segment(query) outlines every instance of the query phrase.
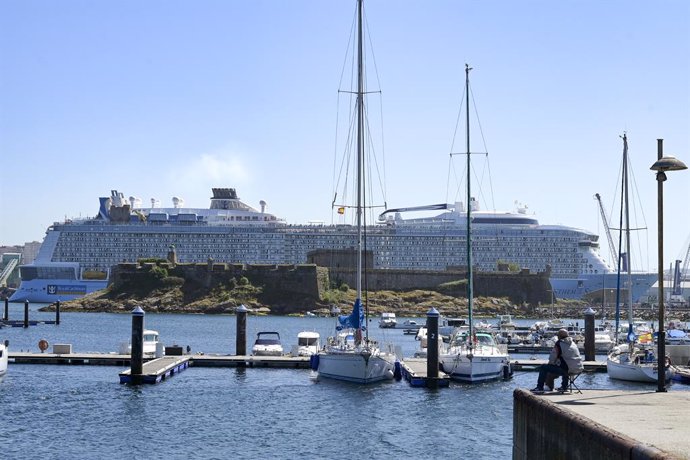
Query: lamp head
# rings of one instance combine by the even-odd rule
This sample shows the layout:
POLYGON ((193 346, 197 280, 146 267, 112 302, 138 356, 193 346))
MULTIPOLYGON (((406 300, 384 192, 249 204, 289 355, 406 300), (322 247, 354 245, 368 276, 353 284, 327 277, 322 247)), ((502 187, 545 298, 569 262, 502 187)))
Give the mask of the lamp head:
POLYGON ((687 167, 682 161, 675 158, 671 156, 664 156, 658 160, 652 165, 650 169, 659 172, 683 170, 687 169, 687 167))

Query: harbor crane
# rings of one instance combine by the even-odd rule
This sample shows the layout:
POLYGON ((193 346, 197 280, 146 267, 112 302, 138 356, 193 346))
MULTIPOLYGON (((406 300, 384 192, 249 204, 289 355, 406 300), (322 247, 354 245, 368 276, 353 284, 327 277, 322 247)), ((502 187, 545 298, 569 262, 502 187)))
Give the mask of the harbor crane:
POLYGON ((618 253, 612 237, 610 232, 610 228, 608 223, 605 210, 602 202, 599 193, 595 193, 594 197, 598 202, 599 207, 608 241, 609 249, 611 254, 612 260, 612 264, 616 264, 618 260, 618 253))

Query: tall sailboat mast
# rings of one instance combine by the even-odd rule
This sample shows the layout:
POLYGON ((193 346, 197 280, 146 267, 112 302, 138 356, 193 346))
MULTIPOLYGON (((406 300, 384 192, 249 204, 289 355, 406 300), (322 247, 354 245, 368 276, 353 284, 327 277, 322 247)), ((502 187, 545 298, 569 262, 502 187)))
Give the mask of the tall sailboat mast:
POLYGON ((465 87, 466 101, 466 133, 467 177, 467 220, 466 224, 467 228, 467 270, 468 278, 467 285, 468 307, 468 318, 469 324, 470 340, 473 340, 474 335, 472 314, 473 310, 473 280, 472 257, 471 222, 471 186, 470 181, 471 177, 470 144, 470 121, 469 98, 469 73, 472 69, 466 63, 466 83, 465 87))
MULTIPOLYGON (((357 200, 356 213, 358 246, 357 263, 356 298, 356 302, 361 304, 362 290, 362 270, 363 236, 362 225, 364 178, 363 170, 364 166, 364 99, 363 37, 362 22, 363 14, 363 7, 362 0, 358 0, 358 26, 357 31, 358 37, 357 60, 358 76, 356 101, 357 117, 357 200)), ((359 328, 360 332, 357 336, 361 337, 361 330, 362 326, 360 323, 359 328)))
POLYGON ((625 212, 625 226, 627 278, 626 282, 627 288, 628 318, 629 324, 628 341, 632 341, 630 338, 633 331, 633 306, 632 287, 631 262, 630 251, 631 247, 630 240, 629 203, 629 175, 627 135, 624 132, 623 139, 624 144, 623 155, 624 194, 625 212))

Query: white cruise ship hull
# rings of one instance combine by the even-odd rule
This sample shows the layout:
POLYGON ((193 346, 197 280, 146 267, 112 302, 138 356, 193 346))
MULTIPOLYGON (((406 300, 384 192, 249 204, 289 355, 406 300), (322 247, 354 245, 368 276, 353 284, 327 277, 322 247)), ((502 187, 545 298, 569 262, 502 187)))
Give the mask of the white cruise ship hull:
MULTIPOLYGON (((609 289, 615 288, 617 281, 617 273, 607 273, 606 275, 598 274, 586 274, 580 275, 576 278, 561 278, 551 277, 550 281, 556 298, 565 299, 580 299, 587 294, 601 290, 605 288, 609 289)), ((635 273, 632 275, 633 281, 632 297, 634 302, 638 301, 647 293, 650 288, 658 279, 658 273, 635 273)))
POLYGON ((318 374, 321 379, 321 377, 363 384, 373 383, 392 379, 394 375, 395 357, 386 353, 376 352, 370 353, 357 350, 330 350, 326 349, 318 354, 318 374))
POLYGON ((26 301, 40 303, 53 303, 57 301, 66 301, 76 299, 105 288, 109 285, 107 280, 80 280, 58 279, 34 279, 32 280, 22 280, 20 286, 9 299, 10 302, 22 302, 26 301))
MULTIPOLYGON (((167 258, 172 247, 179 263, 205 263, 210 257, 219 263, 276 264, 301 264, 307 262, 309 252, 321 250, 347 250, 357 245, 357 227, 352 225, 289 225, 275 216, 247 205, 239 200, 234 189, 214 189, 210 208, 186 208, 175 202, 173 208, 147 207, 132 197, 128 203, 123 194, 114 190, 109 197, 101 197, 98 217, 68 220, 50 225, 35 261, 27 266, 20 266, 21 285, 12 301, 51 302, 76 298, 107 286, 103 280, 83 280, 83 273, 90 271, 108 272, 119 263, 135 263, 142 258, 167 258), (55 273, 60 270, 72 269, 72 277, 55 273), (60 292, 49 292, 49 286, 60 292)), ((556 298, 580 298, 587 293, 614 286, 616 275, 599 256, 597 235, 571 227, 540 225, 535 217, 524 212, 510 213, 478 211, 473 213, 472 231, 485 246, 475 249, 477 271, 494 272, 499 261, 518 264, 534 273, 551 268, 550 279, 556 298), (540 251, 548 246, 549 252, 540 251)), ((446 210, 440 214, 430 218, 406 219, 396 215, 378 224, 367 227, 367 246, 373 253, 372 267, 377 269, 446 271, 448 267, 465 265, 466 259, 466 216, 460 203, 433 208, 446 210)), ((638 301, 656 280, 656 274, 633 274, 633 300, 638 301)))

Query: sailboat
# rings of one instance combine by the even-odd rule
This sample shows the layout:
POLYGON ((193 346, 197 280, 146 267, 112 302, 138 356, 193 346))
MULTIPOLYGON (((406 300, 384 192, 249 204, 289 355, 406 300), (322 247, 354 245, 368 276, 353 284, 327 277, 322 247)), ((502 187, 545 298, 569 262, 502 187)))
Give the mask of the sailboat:
POLYGON ((472 320, 473 306, 473 273, 471 231, 472 218, 471 173, 469 98, 469 73, 471 69, 467 63, 465 68, 466 76, 465 86, 466 104, 466 113, 467 197, 466 228, 467 250, 467 288, 469 329, 458 329, 450 339, 448 346, 439 356, 439 362, 442 370, 455 380, 472 383, 496 380, 509 374, 509 358, 506 347, 497 344, 494 336, 488 332, 477 332, 472 320))
MULTIPOLYGON (((627 343, 621 343, 612 348, 607 357, 607 372, 610 378, 629 381, 654 383, 658 382, 658 360, 652 349, 635 343, 636 336, 633 315, 632 283, 630 249, 630 234, 628 184, 629 169, 627 135, 622 135, 623 143, 622 192, 621 220, 625 219, 624 228, 626 252, 619 251, 618 265, 619 277, 617 288, 616 322, 620 316, 620 304, 619 300, 621 289, 620 273, 622 264, 626 269, 625 291, 627 295, 626 302, 628 309, 628 324, 627 343), (624 256, 626 263, 623 264, 624 256)), ((672 370, 669 363, 664 356, 665 379, 669 380, 672 376, 672 370)))
POLYGON ((338 316, 335 335, 328 338, 326 345, 312 360, 312 367, 318 371, 318 376, 333 379, 366 384, 393 379, 396 357, 394 353, 381 350, 376 341, 369 339, 366 315, 362 303, 364 233, 363 216, 364 200, 365 126, 363 48, 363 7, 362 0, 357 0, 357 67, 356 116, 356 139, 357 195, 356 204, 357 238, 356 299, 351 314, 338 316))

